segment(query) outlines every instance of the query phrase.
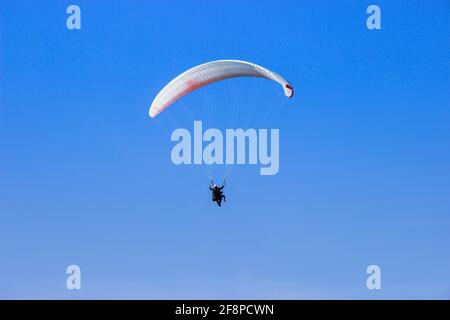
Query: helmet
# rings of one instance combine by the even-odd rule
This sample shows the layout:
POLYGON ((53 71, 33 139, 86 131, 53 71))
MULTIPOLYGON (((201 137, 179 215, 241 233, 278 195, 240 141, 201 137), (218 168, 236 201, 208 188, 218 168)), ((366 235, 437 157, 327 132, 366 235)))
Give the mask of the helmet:
POLYGON ((213 188, 217 188, 217 185, 215 184, 214 183, 213 188))

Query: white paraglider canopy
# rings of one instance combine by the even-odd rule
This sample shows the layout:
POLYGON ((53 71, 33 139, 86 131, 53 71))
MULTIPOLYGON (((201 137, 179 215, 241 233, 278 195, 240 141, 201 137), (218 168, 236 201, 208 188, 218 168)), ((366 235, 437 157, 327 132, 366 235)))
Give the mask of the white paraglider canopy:
POLYGON ((177 100, 195 90, 202 87, 215 82, 230 78, 243 77, 257 77, 264 78, 278 82, 282 87, 286 96, 290 98, 294 94, 293 89, 289 82, 276 73, 258 65, 248 62, 236 60, 219 60, 199 65, 184 72, 168 83, 158 94, 152 102, 149 112, 149 116, 154 118, 177 100))

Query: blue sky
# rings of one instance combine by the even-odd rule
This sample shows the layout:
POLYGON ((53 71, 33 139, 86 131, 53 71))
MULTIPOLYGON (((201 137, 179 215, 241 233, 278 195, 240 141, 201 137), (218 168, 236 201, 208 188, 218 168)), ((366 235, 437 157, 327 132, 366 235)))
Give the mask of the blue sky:
POLYGON ((0 298, 261 298, 284 299, 331 298, 343 299, 450 298, 450 178, 449 5, 447 1, 231 1, 224 2, 196 1, 90 1, 0 1, 0 298), (173 77, 190 67, 215 59, 238 59, 256 62, 283 75, 295 86, 296 94, 292 100, 284 99, 278 86, 262 79, 233 79, 200 90, 172 107, 169 114, 180 123, 187 123, 183 107, 191 107, 202 120, 202 105, 213 105, 217 127, 227 127, 226 117, 234 98, 241 113, 269 106, 273 112, 263 126, 280 129, 280 172, 275 177, 260 176, 256 167, 234 168, 225 190, 229 200, 220 210, 211 201, 206 179, 199 167, 175 166, 170 162, 170 126, 163 114, 159 124, 146 115, 154 95, 173 77), (65 290, 65 268, 72 263, 82 268, 82 291, 65 290), (382 290, 369 291, 366 287, 366 266, 377 263, 382 269, 382 290), (382 30, 370 31, 366 28, 366 7, 375 2, 382 10, 382 30), (66 27, 66 7, 72 3, 81 6, 82 30, 69 31, 66 27))

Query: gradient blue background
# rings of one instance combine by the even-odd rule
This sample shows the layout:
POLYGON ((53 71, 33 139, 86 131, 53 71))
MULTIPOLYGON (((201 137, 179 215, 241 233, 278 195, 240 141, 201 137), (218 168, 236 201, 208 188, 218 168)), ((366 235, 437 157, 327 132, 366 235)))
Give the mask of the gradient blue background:
MULTIPOLYGON (((449 1, 229 1, 225 2, 197 1, 41 1, 12 1, 0 0, 0 298, 270 298, 279 299, 328 298, 450 298, 450 182, 449 1), (149 104, 162 86, 180 72, 199 63, 222 58, 249 60, 272 69, 288 78, 296 88, 294 100, 284 100, 277 86, 265 80, 232 81, 201 90, 184 101, 188 106, 210 99, 218 110, 227 110, 227 94, 237 87, 239 97, 249 96, 240 86, 256 88, 259 100, 281 105, 268 126, 281 128, 280 173, 271 177, 260 176, 256 167, 238 168, 230 178, 226 189, 229 202, 219 209, 211 202, 206 179, 199 168, 173 166, 170 160, 170 137, 147 116, 149 104), (77 263, 82 269, 82 291, 70 291, 65 288, 66 266, 77 263), (382 31, 369 31, 366 27, 366 7, 374 2, 382 8, 382 31), (366 266, 377 263, 382 269, 382 291, 366 289, 366 266), (82 30, 66 30, 66 7, 74 2, 82 9, 82 30)), ((177 105, 171 112, 177 118, 177 105)))

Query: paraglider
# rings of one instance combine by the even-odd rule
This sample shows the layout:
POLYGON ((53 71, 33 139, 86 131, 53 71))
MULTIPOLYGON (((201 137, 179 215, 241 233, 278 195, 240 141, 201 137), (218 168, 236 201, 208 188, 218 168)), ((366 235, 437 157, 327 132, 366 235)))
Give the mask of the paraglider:
MULTIPOLYGON (((169 82, 157 95, 154 99, 149 110, 149 115, 152 119, 156 117, 176 101, 182 97, 200 88, 208 85, 212 83, 227 79, 241 77, 256 77, 263 78, 277 82, 282 88, 286 97, 291 98, 294 94, 293 88, 289 82, 277 73, 263 67, 250 62, 235 60, 218 60, 196 66, 182 73, 169 82)), ((224 184, 220 187, 214 184, 211 179, 212 184, 208 187, 212 193, 212 200, 216 202, 220 208, 222 201, 226 201, 223 193, 224 184)))
POLYGON ((225 186, 225 180, 223 183, 221 187, 218 187, 212 180, 210 185, 209 188, 212 193, 212 201, 216 202, 219 207, 221 207, 221 203, 223 201, 221 200, 226 201, 225 195, 223 194, 223 190, 225 186))

